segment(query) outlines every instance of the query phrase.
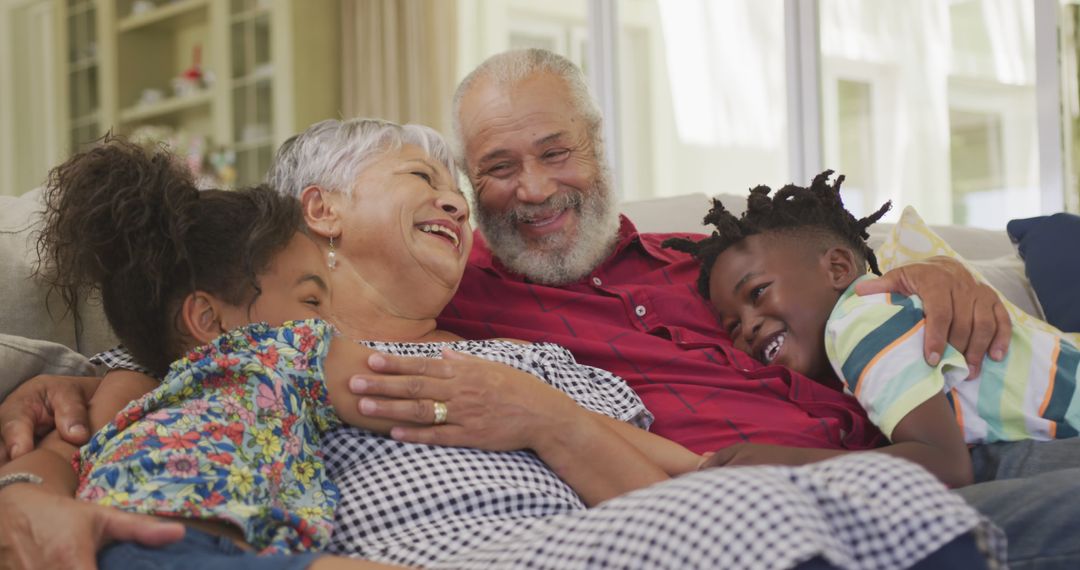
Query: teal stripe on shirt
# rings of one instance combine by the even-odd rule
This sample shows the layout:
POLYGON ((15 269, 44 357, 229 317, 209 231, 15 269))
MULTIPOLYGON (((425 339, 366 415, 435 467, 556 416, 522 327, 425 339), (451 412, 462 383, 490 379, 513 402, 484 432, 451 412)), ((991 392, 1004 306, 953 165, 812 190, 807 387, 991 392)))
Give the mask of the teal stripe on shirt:
POLYGON ((1072 402, 1076 386, 1075 374, 1080 363, 1080 353, 1073 347, 1058 340, 1060 348, 1056 364, 1056 371, 1054 379, 1054 384, 1050 399, 1045 411, 1043 417, 1056 423, 1055 437, 1059 439, 1078 436, 1077 430, 1065 421, 1067 413, 1072 402))
POLYGON ((916 307, 908 297, 900 295, 890 294, 890 304, 900 306, 905 309, 892 316, 860 341, 852 351, 850 356, 846 359, 842 367, 843 376, 851 393, 856 393, 857 385, 862 372, 877 355, 888 346, 918 324, 923 318, 923 312, 921 307, 916 307))

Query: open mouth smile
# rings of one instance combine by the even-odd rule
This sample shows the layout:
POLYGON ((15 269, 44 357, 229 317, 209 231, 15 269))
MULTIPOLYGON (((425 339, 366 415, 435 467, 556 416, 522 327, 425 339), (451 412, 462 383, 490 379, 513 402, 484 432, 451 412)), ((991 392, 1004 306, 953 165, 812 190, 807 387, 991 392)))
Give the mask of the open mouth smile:
POLYGON ((780 331, 768 337, 767 337, 759 349, 755 351, 755 356, 762 362, 766 364, 771 364, 778 354, 786 339, 786 331, 780 331))
POLYGON ((420 231, 445 239, 451 243, 455 249, 460 250, 460 237, 455 229, 440 223, 424 223, 416 225, 420 231))

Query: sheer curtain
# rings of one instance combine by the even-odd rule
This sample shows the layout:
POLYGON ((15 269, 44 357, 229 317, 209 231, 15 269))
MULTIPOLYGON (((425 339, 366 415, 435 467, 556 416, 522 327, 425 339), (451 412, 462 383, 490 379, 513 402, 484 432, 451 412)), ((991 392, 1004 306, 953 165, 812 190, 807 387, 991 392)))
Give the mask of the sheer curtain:
POLYGON ((457 2, 453 0, 343 0, 343 106, 346 117, 376 117, 404 123, 409 122, 426 124, 449 136, 451 123, 451 99, 456 83, 456 26, 457 2))

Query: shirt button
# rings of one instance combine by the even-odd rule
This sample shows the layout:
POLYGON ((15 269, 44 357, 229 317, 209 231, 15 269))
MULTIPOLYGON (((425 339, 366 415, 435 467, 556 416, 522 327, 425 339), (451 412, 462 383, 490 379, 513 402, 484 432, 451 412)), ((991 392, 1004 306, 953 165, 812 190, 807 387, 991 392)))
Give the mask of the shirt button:
POLYGON ((602 280, 598 277, 593 277, 592 279, 592 283, 596 286, 598 287, 602 285, 602 280))
POLYGON ((640 317, 641 317, 645 316, 646 312, 647 312, 645 307, 641 305, 639 305, 635 307, 635 314, 640 317))

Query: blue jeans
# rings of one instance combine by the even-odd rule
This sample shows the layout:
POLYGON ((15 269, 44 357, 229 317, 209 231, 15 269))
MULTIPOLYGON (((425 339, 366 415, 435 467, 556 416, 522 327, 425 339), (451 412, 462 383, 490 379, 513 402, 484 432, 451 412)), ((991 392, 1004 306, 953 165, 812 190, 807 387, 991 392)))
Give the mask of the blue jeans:
POLYGON ((145 547, 133 542, 112 543, 98 553, 97 561, 99 570, 187 570, 195 568, 199 570, 305 570, 321 553, 259 556, 252 552, 242 550, 227 538, 216 536, 188 527, 182 540, 159 548, 145 547))
MULTIPOLYGON (((975 540, 971 534, 965 534, 951 541, 913 566, 910 570, 986 570, 988 566, 976 547, 975 540)), ((835 567, 820 557, 816 557, 799 565, 793 570, 835 570, 835 567)))
POLYGON ((1076 538, 1080 532, 1080 438, 1044 442, 1023 441, 980 445, 971 450, 977 484, 954 491, 974 507, 987 516, 1004 531, 1008 540, 1009 566, 1014 570, 1048 570, 1080 568, 1080 541, 1076 538))

